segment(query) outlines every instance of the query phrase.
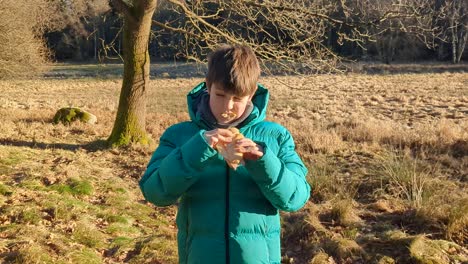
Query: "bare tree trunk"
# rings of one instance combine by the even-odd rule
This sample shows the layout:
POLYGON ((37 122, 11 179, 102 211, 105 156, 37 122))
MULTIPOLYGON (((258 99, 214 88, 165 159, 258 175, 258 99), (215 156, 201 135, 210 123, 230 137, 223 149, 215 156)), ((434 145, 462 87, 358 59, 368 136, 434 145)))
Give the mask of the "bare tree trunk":
POLYGON ((459 63, 461 60, 462 55, 463 55, 467 40, 468 40, 468 32, 467 32, 463 29, 461 29, 459 33, 458 44, 457 48, 457 52, 456 63, 459 63))
POLYGON ((120 146, 135 143, 148 144, 149 140, 145 129, 146 117, 146 90, 148 85, 149 79, 150 62, 148 48, 152 17, 156 6, 157 0, 134 1, 132 8, 122 1, 114 1, 117 6, 124 14, 123 46, 124 64, 124 74, 117 115, 111 135, 108 139, 108 143, 113 146, 120 146))
POLYGON ((98 31, 96 29, 96 25, 97 24, 93 23, 94 39, 94 61, 97 61, 97 52, 98 48, 97 39, 97 33, 98 31))
POLYGON ((452 63, 456 64, 457 62, 458 42, 459 42, 458 35, 458 27, 456 19, 458 9, 457 8, 457 2, 453 0, 450 4, 449 23, 451 35, 452 53, 452 63))

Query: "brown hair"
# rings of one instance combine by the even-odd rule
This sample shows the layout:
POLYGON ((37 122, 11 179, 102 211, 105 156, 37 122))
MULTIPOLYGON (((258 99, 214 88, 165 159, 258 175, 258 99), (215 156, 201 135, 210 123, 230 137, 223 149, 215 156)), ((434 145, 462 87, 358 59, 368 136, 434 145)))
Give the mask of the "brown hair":
POLYGON ((256 90, 258 81, 260 74, 260 66, 255 54, 250 47, 242 45, 222 45, 211 53, 208 58, 208 72, 206 76, 206 81, 208 89, 210 89, 212 84, 220 85, 224 90, 239 96, 252 95, 256 90))

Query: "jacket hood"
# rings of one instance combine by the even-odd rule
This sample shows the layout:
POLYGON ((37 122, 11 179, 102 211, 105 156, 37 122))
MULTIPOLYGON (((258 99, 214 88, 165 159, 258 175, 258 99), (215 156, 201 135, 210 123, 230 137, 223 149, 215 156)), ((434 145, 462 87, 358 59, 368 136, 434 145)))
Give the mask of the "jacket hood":
MULTIPOLYGON (((266 118, 266 112, 269 99, 269 93, 267 89, 259 83, 257 89, 252 99, 253 109, 251 113, 244 121, 240 123, 237 127, 243 129, 251 126, 262 121, 266 118)), ((207 87, 205 82, 202 82, 192 89, 187 95, 188 112, 191 119, 194 122, 199 126, 204 129, 210 130, 215 128, 213 124, 208 121, 203 119, 198 113, 199 108, 203 98, 207 93, 207 87)))

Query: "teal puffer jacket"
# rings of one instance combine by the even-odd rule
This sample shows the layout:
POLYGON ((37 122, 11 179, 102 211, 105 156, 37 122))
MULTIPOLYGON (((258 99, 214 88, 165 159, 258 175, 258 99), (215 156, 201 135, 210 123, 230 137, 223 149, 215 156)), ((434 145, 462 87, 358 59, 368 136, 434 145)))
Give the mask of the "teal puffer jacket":
POLYGON ((268 99, 268 91, 260 85, 252 100, 254 108, 249 117, 239 126, 241 133, 264 147, 264 156, 256 161, 246 161, 245 165, 234 171, 227 166, 221 155, 207 144, 203 136, 204 131, 213 129, 196 114, 197 104, 206 87, 205 83, 201 83, 188 94, 188 104, 191 121, 179 123, 168 128, 160 138, 160 144, 154 153, 140 182, 140 186, 146 200, 158 206, 166 206, 176 203, 179 198, 177 219, 179 262, 191 264, 235 264, 280 263, 281 258, 280 245, 280 225, 279 210, 292 211, 300 209, 309 198, 310 188, 305 178, 307 170, 296 152, 293 140, 289 132, 283 127, 276 123, 264 121, 268 99))

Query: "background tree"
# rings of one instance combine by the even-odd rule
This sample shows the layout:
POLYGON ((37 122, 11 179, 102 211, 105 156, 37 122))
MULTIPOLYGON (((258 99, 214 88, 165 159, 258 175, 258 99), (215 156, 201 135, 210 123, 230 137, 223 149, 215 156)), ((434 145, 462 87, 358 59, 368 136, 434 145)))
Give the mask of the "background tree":
POLYGON ((278 70, 284 72, 308 72, 333 71, 337 69, 337 63, 341 58, 326 45, 327 29, 332 27, 342 34, 352 34, 356 41, 368 37, 357 28, 347 24, 346 20, 336 19, 331 16, 338 7, 331 1, 278 0, 274 1, 190 1, 166 0, 165 5, 178 15, 178 19, 168 20, 153 20, 154 25, 160 28, 183 34, 182 43, 173 43, 185 47, 179 54, 185 58, 193 60, 204 59, 207 53, 221 43, 245 44, 250 45, 264 64, 264 69, 272 71, 278 70), (344 33, 344 29, 350 30, 344 33))
MULTIPOLYGON (((82 35, 85 30, 83 30, 83 21, 90 17, 94 17, 110 9, 106 0, 74 1, 26 0, 22 1, 4 0, 0 0, 0 47, 0 78, 16 77, 36 75, 41 73, 47 69, 48 62, 53 55, 46 44, 47 42, 46 33, 53 31, 59 32, 66 28, 74 28, 74 35, 82 35)), ((76 47, 81 48, 83 45, 77 43, 76 47)))
POLYGON ((441 35, 447 37, 443 40, 445 40, 451 44, 452 56, 452 63, 459 63, 463 54, 468 38, 468 2, 461 0, 446 0, 442 5, 438 14, 440 19, 444 19, 446 27, 442 29, 441 35))
POLYGON ((147 144, 149 139, 146 130, 146 92, 149 82, 150 60, 148 45, 150 34, 152 17, 157 5, 157 0, 135 0, 130 3, 120 0, 113 0, 112 3, 117 10, 123 15, 123 49, 124 69, 122 86, 116 118, 112 132, 107 142, 113 146, 118 146, 127 145, 131 143, 138 143, 147 144))
POLYGON ((64 61, 62 60, 84 61, 89 60, 100 61, 101 55, 109 52, 103 42, 111 42, 120 28, 120 21, 116 21, 118 17, 115 13, 111 12, 109 4, 107 0, 95 0, 91 1, 77 0, 72 1, 62 1, 60 7, 63 27, 58 30, 48 31, 45 36, 48 42, 48 46, 54 51, 54 59, 64 61))
POLYGON ((45 69, 47 60, 49 54, 42 35, 45 30, 53 26, 54 16, 57 7, 45 0, 26 0, 22 1, 6 0, 0 0, 0 78, 6 78, 27 76, 39 74, 45 69))
POLYGON ((405 0, 399 4, 403 9, 405 15, 398 18, 397 21, 399 26, 399 30, 411 36, 415 36, 430 49, 437 50, 439 58, 443 58, 447 46, 452 55, 451 59, 453 63, 459 63, 464 52, 468 36, 468 2, 461 0, 435 0, 431 1, 421 0, 405 0))

